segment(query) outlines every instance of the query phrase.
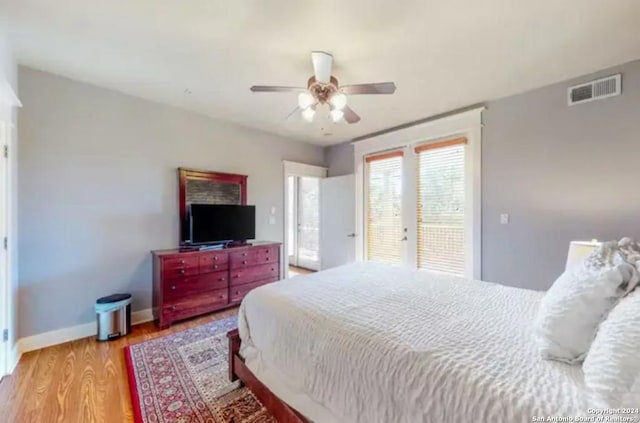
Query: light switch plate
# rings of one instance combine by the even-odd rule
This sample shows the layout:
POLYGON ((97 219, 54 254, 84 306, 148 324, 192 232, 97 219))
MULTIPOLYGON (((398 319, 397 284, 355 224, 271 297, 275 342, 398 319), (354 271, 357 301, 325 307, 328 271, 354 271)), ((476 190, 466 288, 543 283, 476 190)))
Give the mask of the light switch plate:
POLYGON ((269 223, 270 225, 274 225, 276 224, 276 220, 275 216, 269 216, 269 223))
POLYGON ((277 207, 273 206, 271 208, 271 215, 275 215, 276 213, 276 208, 277 207))
POLYGON ((500 216, 500 223, 504 225, 510 223, 510 215, 507 213, 502 213, 500 216))

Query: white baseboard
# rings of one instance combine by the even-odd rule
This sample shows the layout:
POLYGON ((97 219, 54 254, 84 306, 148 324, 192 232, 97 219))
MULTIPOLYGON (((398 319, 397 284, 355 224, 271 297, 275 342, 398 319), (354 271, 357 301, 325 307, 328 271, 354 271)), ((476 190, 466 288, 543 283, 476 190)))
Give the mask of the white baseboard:
POLYGON ((8 358, 8 365, 7 374, 12 374, 15 369, 22 355, 19 349, 19 345, 17 341, 9 353, 10 355, 8 358))
MULTIPOLYGON (((63 343, 96 335, 96 321, 51 331, 18 339, 17 343, 16 364, 22 354, 31 351, 36 350, 63 343)), ((154 320, 151 308, 130 313, 131 317, 132 325, 136 325, 154 320)))

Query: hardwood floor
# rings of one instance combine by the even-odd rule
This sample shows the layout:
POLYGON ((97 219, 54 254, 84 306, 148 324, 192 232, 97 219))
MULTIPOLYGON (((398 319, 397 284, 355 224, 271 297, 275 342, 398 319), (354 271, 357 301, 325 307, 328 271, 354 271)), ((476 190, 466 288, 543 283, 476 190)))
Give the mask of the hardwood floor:
POLYGON ((307 269, 294 266, 289 266, 289 277, 291 277, 297 275, 305 275, 313 273, 315 273, 315 271, 307 269))
POLYGON ((5 422, 27 423, 109 422, 120 423, 133 421, 133 417, 124 353, 125 346, 189 328, 237 314, 237 307, 176 324, 165 330, 159 330, 153 322, 146 323, 132 327, 132 333, 125 337, 111 342, 96 342, 94 338, 87 338, 24 354, 13 374, 3 379, 0 385, 0 421, 5 422))

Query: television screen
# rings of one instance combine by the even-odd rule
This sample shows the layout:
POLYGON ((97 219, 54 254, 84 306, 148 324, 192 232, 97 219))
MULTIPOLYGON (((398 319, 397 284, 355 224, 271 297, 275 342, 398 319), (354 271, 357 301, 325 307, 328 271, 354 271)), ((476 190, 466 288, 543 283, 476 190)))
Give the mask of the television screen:
POLYGON ((243 241, 255 238, 255 206, 239 205, 218 205, 192 204, 190 207, 190 221, 191 243, 196 244, 201 244, 225 241, 243 241))

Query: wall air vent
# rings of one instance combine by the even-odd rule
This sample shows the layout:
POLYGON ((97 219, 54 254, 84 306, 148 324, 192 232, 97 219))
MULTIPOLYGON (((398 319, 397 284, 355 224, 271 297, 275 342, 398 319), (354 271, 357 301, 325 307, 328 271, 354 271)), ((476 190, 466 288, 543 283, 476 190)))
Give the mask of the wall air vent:
POLYGON ((621 94, 621 74, 615 74, 617 75, 610 76, 592 81, 591 82, 574 86, 568 88, 568 105, 570 106, 596 100, 603 99, 609 97, 616 96, 621 94))

